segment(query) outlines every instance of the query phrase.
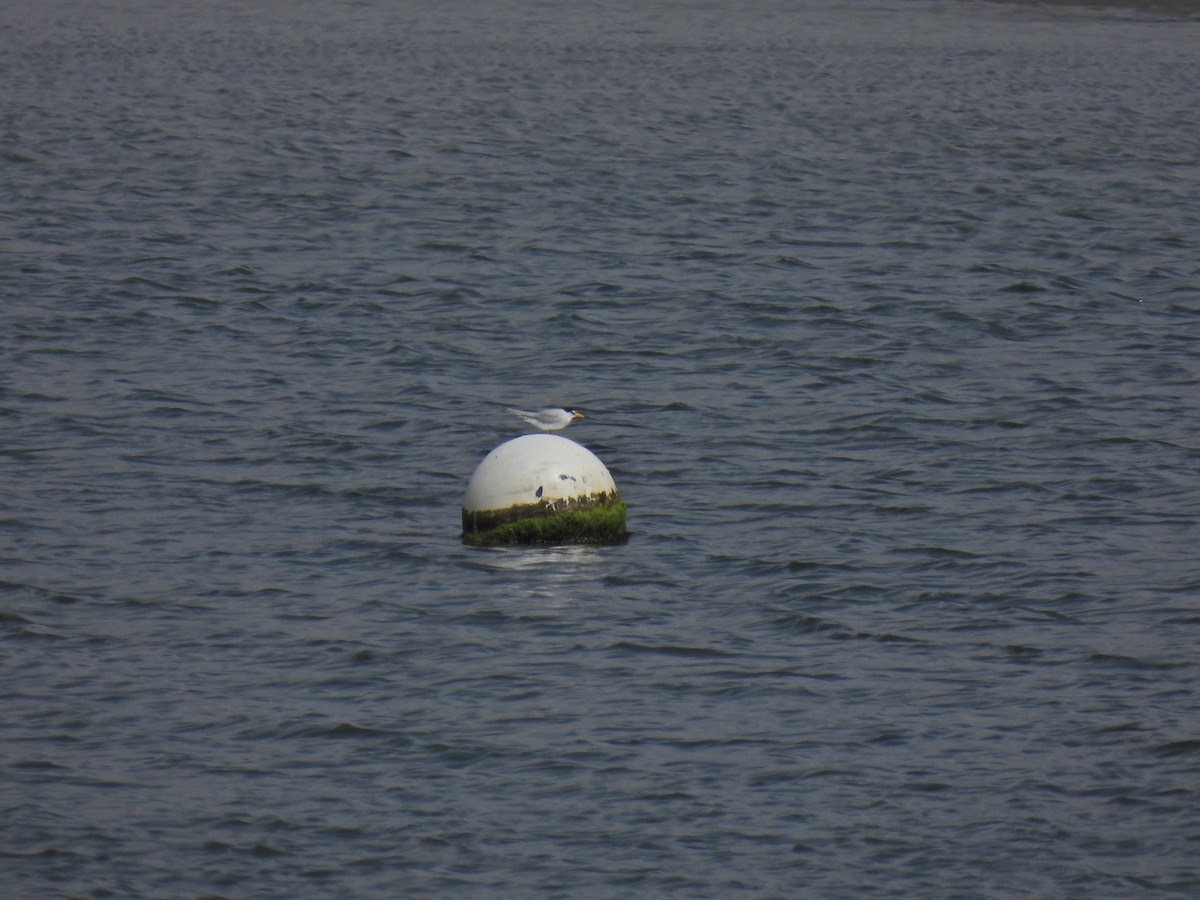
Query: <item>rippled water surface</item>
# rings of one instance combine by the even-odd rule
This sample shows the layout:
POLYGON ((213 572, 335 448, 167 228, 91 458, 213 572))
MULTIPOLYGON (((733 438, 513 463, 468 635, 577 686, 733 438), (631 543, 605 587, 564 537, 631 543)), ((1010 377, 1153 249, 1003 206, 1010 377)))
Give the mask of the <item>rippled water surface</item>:
POLYGON ((0 697, 0 883, 7 897, 357 896, 1129 897, 1200 893, 1200 163, 1200 21, 1182 4, 1095 7, 1027 2, 482 3, 75 3, 53 0, 0 10, 0 697), (630 543, 613 548, 469 549, 459 543, 459 501, 476 463, 520 428, 503 406, 577 405, 588 417, 565 432, 605 460, 629 506, 630 543))

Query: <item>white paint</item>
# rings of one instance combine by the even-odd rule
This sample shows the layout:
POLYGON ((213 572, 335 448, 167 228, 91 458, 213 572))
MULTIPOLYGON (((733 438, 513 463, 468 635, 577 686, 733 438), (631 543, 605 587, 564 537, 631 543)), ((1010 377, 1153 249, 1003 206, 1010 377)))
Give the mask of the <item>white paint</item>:
POLYGON ((495 448, 480 463, 471 477, 463 501, 463 510, 479 512, 500 510, 519 505, 536 506, 543 502, 580 500, 606 493, 616 494, 616 485, 604 464, 586 448, 569 439, 549 434, 531 434, 515 438, 495 448))

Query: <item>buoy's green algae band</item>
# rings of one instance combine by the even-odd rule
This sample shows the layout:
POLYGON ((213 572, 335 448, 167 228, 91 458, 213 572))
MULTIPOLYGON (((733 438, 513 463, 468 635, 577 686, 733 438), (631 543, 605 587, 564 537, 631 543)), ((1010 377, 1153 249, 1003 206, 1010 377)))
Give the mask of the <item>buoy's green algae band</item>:
POLYGON ((474 545, 519 544, 617 544, 629 539, 625 524, 626 507, 607 468, 594 454, 574 441, 546 433, 520 436, 493 449, 475 469, 462 502, 463 542, 474 545))

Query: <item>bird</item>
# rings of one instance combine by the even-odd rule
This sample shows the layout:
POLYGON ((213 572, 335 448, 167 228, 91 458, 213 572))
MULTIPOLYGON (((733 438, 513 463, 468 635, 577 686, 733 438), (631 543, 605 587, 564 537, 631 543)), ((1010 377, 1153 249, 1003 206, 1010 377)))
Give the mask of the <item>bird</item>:
POLYGON ((549 407, 536 411, 529 411, 512 408, 506 408, 507 411, 540 430, 548 432, 561 430, 577 418, 584 418, 583 414, 573 409, 568 409, 549 407))

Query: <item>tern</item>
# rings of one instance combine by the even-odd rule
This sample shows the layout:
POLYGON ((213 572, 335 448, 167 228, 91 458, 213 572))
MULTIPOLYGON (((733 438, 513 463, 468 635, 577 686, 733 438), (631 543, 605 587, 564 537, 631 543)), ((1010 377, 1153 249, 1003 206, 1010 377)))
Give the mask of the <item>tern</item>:
POLYGON ((577 418, 584 418, 583 414, 573 409, 553 408, 546 408, 536 411, 529 411, 512 408, 506 408, 508 412, 518 417, 539 430, 548 432, 560 430, 564 428, 577 418))

